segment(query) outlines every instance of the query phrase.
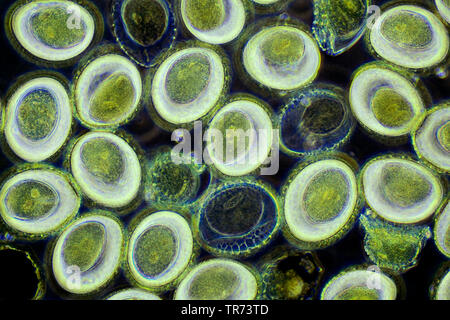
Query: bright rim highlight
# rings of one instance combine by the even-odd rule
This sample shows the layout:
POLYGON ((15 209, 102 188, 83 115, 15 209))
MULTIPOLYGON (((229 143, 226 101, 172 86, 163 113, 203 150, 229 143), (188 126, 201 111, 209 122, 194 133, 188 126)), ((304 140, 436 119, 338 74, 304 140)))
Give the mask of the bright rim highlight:
POLYGON ((450 105, 444 104, 443 107, 436 107, 428 111, 427 115, 424 121, 413 136, 413 145, 418 155, 424 158, 439 169, 446 171, 450 171, 450 105))
POLYGON ((407 134, 415 128, 425 108, 424 103, 417 90, 410 81, 398 73, 391 70, 374 65, 360 68, 355 74, 351 84, 349 96, 350 105, 353 113, 361 125, 378 134, 383 136, 396 137, 407 134))
POLYGON ((361 174, 362 180, 362 184, 367 204, 380 216, 385 219, 392 222, 409 224, 419 222, 427 219, 436 211, 443 197, 443 188, 439 179, 433 174, 431 170, 412 160, 405 159, 398 157, 381 157, 369 161, 364 167, 361 174))
POLYGON ((83 70, 79 76, 75 81, 75 91, 74 93, 78 116, 83 124, 91 128, 118 126, 126 123, 134 113, 140 101, 142 93, 142 81, 139 70, 136 67, 130 60, 120 55, 114 54, 108 54, 92 60, 83 70))
MULTIPOLYGON (((181 124, 191 122, 198 119, 207 114, 219 99, 225 84, 225 72, 221 56, 212 50, 207 48, 195 47, 193 48, 188 48, 178 51, 167 58, 159 67, 156 72, 152 81, 152 86, 151 93, 153 105, 160 116, 165 120, 173 124, 181 124), (182 101, 178 102, 174 99, 176 92, 169 91, 170 87, 170 81, 169 76, 177 65, 183 62, 184 59, 190 59, 193 57, 197 57, 203 60, 207 61, 208 69, 204 86, 188 101, 182 101)), ((181 72, 187 73, 196 71, 187 66, 182 70, 180 70, 178 76, 174 73, 174 79, 178 82, 180 87, 189 86, 191 81, 189 76, 184 76, 181 72)), ((198 77, 197 73, 190 75, 198 78, 193 81, 199 81, 198 77)), ((193 94, 190 91, 186 94, 193 94)))
POLYGON ((258 168, 268 156, 273 142, 273 130, 271 118, 266 109, 256 102, 242 98, 238 100, 231 102, 221 108, 214 116, 210 123, 207 133, 207 150, 215 167, 224 174, 232 176, 238 176, 247 174, 258 168), (232 150, 228 150, 228 146, 232 146, 232 150), (216 137, 216 134, 220 136, 214 139, 211 137, 216 137))
MULTIPOLYGON (((123 235, 122 226, 115 219, 102 215, 92 214, 78 219, 66 228, 59 237, 53 250, 52 263, 53 273, 59 285, 65 290, 72 293, 81 294, 86 294, 94 291, 106 285, 113 277, 119 268, 123 245, 123 235), (96 243, 92 242, 88 237, 92 234, 86 234, 82 239, 78 239, 74 245, 78 245, 78 251, 73 254, 80 255, 79 249, 86 254, 92 254, 92 250, 96 247, 101 248, 92 264, 88 270, 81 270, 80 266, 69 264, 66 262, 67 256, 66 249, 69 248, 67 241, 74 233, 82 227, 88 225, 101 227, 103 231, 102 239, 95 239, 96 243)), ((75 238, 71 240, 75 241, 75 238)))
MULTIPOLYGON (((12 17, 11 25, 13 33, 20 45, 32 55, 44 60, 51 61, 64 61, 75 57, 82 53, 91 43, 94 37, 96 25, 94 19, 86 9, 79 5, 71 1, 56 0, 52 1, 38 1, 30 2, 22 6, 15 11, 12 17), (66 47, 58 47, 47 43, 35 35, 35 30, 30 30, 31 26, 31 20, 39 14, 43 14, 47 11, 55 10, 59 9, 66 15, 68 20, 71 19, 71 13, 75 12, 80 20, 78 25, 73 28, 83 29, 83 34, 81 38, 66 47)), ((46 30, 41 33, 47 35, 52 32, 61 32, 61 30, 53 29, 55 30, 46 30)), ((47 17, 45 24, 49 27, 53 21, 47 17)), ((64 30, 68 33, 72 31, 69 27, 69 20, 67 22, 67 30, 64 30)))
POLYGON ((183 272, 190 262, 193 251, 193 239, 189 224, 181 215, 171 211, 161 211, 151 214, 142 221, 139 224, 133 232, 129 241, 128 250, 128 266, 133 277, 139 284, 148 288, 157 288, 169 284, 178 278, 183 272), (146 266, 139 263, 145 262, 146 266))
POLYGON ((70 158, 70 164, 72 173, 75 179, 79 184, 82 190, 89 198, 102 205, 112 208, 119 208, 127 205, 137 196, 141 181, 141 167, 137 156, 135 152, 127 142, 121 138, 111 133, 105 132, 89 132, 78 139, 73 148, 70 158), (91 156, 93 160, 103 160, 105 165, 112 165, 104 168, 112 177, 106 177, 103 179, 101 175, 102 168, 91 167, 92 172, 86 167, 88 163, 85 159, 90 156, 84 152, 85 146, 94 141, 93 148, 86 149, 89 152, 99 152, 99 154, 91 156), (112 150, 105 150, 102 153, 103 148, 96 148, 95 144, 96 142, 111 146, 112 150), (112 163, 113 158, 118 163, 112 163), (114 158, 110 157, 114 154, 114 158))
POLYGON ((285 218, 289 231, 296 239, 306 242, 318 242, 326 239, 336 234, 348 223, 356 207, 358 195, 357 188, 357 184, 355 174, 351 168, 343 162, 338 160, 328 159, 315 162, 303 168, 287 186, 284 204, 284 210, 285 218), (325 211, 319 207, 323 207, 330 203, 335 208, 329 208, 325 211))
POLYGON ((182 21, 188 30, 193 36, 202 41, 213 44, 223 44, 234 40, 241 32, 245 24, 246 18, 246 10, 241 0, 181 0, 180 8, 182 21))
POLYGON ((395 300, 397 296, 397 288, 395 282, 385 274, 366 270, 354 270, 352 271, 342 272, 330 280, 323 289, 321 295, 321 300, 395 300), (374 288, 375 281, 379 288, 374 288))
POLYGON ((71 129, 72 121, 72 111, 68 94, 63 85, 58 81, 52 78, 46 77, 40 77, 31 80, 25 83, 18 88, 7 102, 5 120, 5 137, 10 148, 16 155, 25 160, 31 162, 37 162, 42 161, 52 156, 60 149, 67 139, 71 129), (47 131, 38 136, 31 136, 31 135, 44 130, 47 131), (50 105, 55 105, 54 110, 47 110, 50 105), (39 100, 39 96, 44 96, 45 99, 39 100), (34 120, 25 119, 31 116, 34 120), (51 101, 54 103, 47 103, 46 99, 51 101), (53 120, 51 124, 46 121, 53 120))
POLYGON ((375 22, 370 33, 370 41, 372 46, 378 55, 387 60, 403 67, 414 69, 420 69, 435 66, 444 60, 448 53, 449 47, 448 33, 445 27, 436 16, 427 10, 417 6, 411 5, 400 5, 385 11, 375 22))
POLYGON ((75 216, 79 209, 81 200, 68 175, 60 170, 44 167, 26 170, 17 174, 7 180, 3 185, 0 192, 0 214, 6 224, 15 230, 33 235, 40 235, 47 234, 56 230, 75 216), (40 201, 43 197, 46 201, 44 202, 40 201))
POLYGON ((243 65, 246 71, 253 79, 267 87, 279 90, 291 90, 299 88, 313 81, 317 75, 320 66, 321 60, 320 52, 314 39, 304 31, 293 26, 271 26, 263 29, 251 37, 246 44, 242 53, 243 65))
POLYGON ((434 238, 436 245, 440 252, 450 259, 450 205, 447 203, 443 210, 439 215, 436 220, 434 228, 434 238))

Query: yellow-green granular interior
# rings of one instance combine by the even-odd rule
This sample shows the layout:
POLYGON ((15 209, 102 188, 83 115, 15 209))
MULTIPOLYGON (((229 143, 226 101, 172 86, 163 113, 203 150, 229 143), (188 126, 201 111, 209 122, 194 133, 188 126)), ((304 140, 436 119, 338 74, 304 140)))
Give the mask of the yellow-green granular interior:
POLYGON ((55 99, 47 90, 36 90, 31 92, 23 99, 18 108, 17 112, 19 129, 28 139, 35 140, 39 140, 48 136, 55 127, 57 115, 57 108, 55 99))
POLYGON ((81 272, 87 271, 94 266, 101 257, 106 240, 105 237, 105 228, 101 223, 93 222, 87 222, 89 223, 84 223, 74 229, 65 240, 62 251, 63 251, 63 256, 65 263, 69 266, 78 266, 81 272))
POLYGON ((403 12, 393 15, 385 19, 381 26, 381 34, 390 41, 395 44, 403 47, 424 48, 432 41, 432 30, 425 18, 418 14, 410 12, 403 12))
POLYGON ((369 254, 372 260, 374 259, 377 264, 381 266, 389 266, 390 268, 401 269, 411 264, 416 258, 420 250, 420 243, 421 239, 414 235, 406 232, 400 232, 384 227, 375 227, 368 231, 369 233, 365 246, 366 250, 369 254))
POLYGON ((359 27, 365 18, 366 7, 366 0, 330 0, 327 9, 328 14, 329 14, 328 18, 334 31, 340 36, 351 36, 359 27))
POLYGON ((89 112, 91 117, 98 121, 108 123, 114 122, 119 120, 127 114, 134 107, 134 100, 136 92, 132 82, 124 73, 114 73, 99 84, 91 99, 89 112))
POLYGON ((354 286, 349 288, 348 288, 339 293, 335 298, 335 300, 379 300, 379 295, 376 289, 369 289, 368 287, 358 286, 354 286))
POLYGON ((292 269, 290 269, 284 272, 278 269, 274 274, 274 277, 270 284, 274 287, 270 289, 278 293, 281 298, 285 299, 293 300, 299 299, 304 291, 307 290, 308 286, 299 274, 292 269))
POLYGON ((304 42, 300 35, 296 31, 281 30, 275 31, 268 34, 261 45, 261 51, 265 60, 270 64, 279 65, 289 65, 300 60, 304 53, 304 42))
POLYGON ((45 44, 54 48, 67 48, 75 45, 81 42, 85 35, 85 29, 84 24, 80 22, 79 27, 75 24, 73 28, 69 28, 72 17, 71 18, 72 13, 67 12, 65 7, 54 6, 41 9, 31 19, 31 29, 34 35, 45 44))
POLYGON ((320 98, 314 99, 304 112, 302 120, 299 126, 300 126, 301 130, 307 130, 313 133, 318 134, 325 134, 334 130, 339 127, 343 120, 344 116, 344 110, 342 105, 339 101, 332 99, 323 97, 325 98, 320 98))
POLYGON ((208 59, 203 54, 191 54, 181 58, 169 70, 165 83, 168 96, 177 103, 184 104, 191 102, 196 99, 207 86, 210 78, 211 67, 208 59))
POLYGON ((264 207, 262 195, 255 190, 243 187, 224 191, 214 197, 207 205, 205 209, 205 216, 210 226, 220 233, 230 235, 236 235, 249 232, 255 226, 256 226, 263 213, 264 207))
POLYGON ((168 17, 166 9, 163 6, 159 0, 128 0, 125 5, 122 18, 126 27, 127 31, 133 40, 142 46, 150 46, 159 40, 164 34, 167 28, 168 22, 168 17))
POLYGON ((58 200, 58 196, 52 188, 46 184, 38 181, 28 180, 16 185, 14 185, 8 193, 7 200, 7 205, 11 210, 13 214, 24 219, 37 219, 46 216, 57 204, 58 200))
POLYGON ((308 183, 303 196, 303 202, 306 212, 310 219, 316 222, 324 222, 333 219, 341 213, 345 206, 349 195, 348 186, 344 177, 341 173, 335 170, 327 170, 319 173, 308 183))
POLYGON ((157 276, 168 268, 173 260, 177 252, 177 245, 175 237, 171 229, 161 225, 153 226, 142 234, 138 239, 134 249, 134 259, 138 269, 148 277, 155 277, 157 276))
POLYGON ((437 132, 437 138, 439 143, 445 151, 446 151, 450 152, 450 121, 448 121, 440 127, 437 132))
POLYGON ((222 134, 222 153, 223 161, 234 159, 239 156, 242 155, 237 153, 242 150, 245 154, 248 150, 250 142, 250 137, 252 133, 253 125, 252 122, 247 115, 239 111, 231 111, 226 113, 219 119, 215 122, 214 129, 219 130, 222 134))
POLYGON ((376 91, 371 101, 371 108, 376 119, 384 126, 392 128, 404 126, 411 121, 414 116, 411 106, 405 98, 393 89, 389 88, 381 88, 376 91))
POLYGON ((224 22, 226 13, 225 11, 224 0, 186 0, 186 16, 192 26, 197 29, 204 31, 212 30, 220 26, 224 22))
POLYGON ((396 165, 392 164, 383 168, 381 175, 380 187, 384 197, 391 203, 400 207, 405 208, 413 206, 413 205, 422 201, 428 196, 431 190, 431 185, 423 175, 419 173, 414 169, 400 165, 396 165))
POLYGON ((180 165, 170 162, 163 163, 154 169, 151 174, 152 182, 156 188, 158 188, 163 195, 174 200, 179 200, 184 198, 192 192, 191 188, 196 189, 196 183, 190 169, 185 165, 180 165))
POLYGON ((237 288, 239 284, 239 278, 234 271, 222 266, 215 266, 213 267, 209 267, 197 275, 191 283, 189 290, 189 295, 192 299, 201 300, 224 300, 231 296, 237 288))
POLYGON ((117 181, 122 175, 124 171, 124 161, 121 152, 118 147, 118 146, 104 138, 95 138, 84 143, 81 152, 81 160, 87 171, 102 182, 107 184, 111 184, 117 181))

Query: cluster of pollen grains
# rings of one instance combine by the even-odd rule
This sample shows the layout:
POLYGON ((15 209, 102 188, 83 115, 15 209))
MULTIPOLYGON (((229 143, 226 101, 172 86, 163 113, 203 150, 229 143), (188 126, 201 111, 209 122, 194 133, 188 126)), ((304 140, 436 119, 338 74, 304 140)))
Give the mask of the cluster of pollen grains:
MULTIPOLYGON (((21 295, 30 299, 163 300, 393 300, 427 295, 435 300, 449 300, 450 210, 448 186, 450 169, 450 39, 450 0, 1 0, 0 11, 5 37, 1 37, 0 80, 0 299, 21 295), (414 277, 431 272, 428 283, 414 277)), ((238 313, 266 315, 262 304, 245 305, 238 313)), ((188 304, 180 313, 198 315, 198 311, 215 309, 188 304)), ((237 314, 236 305, 226 309, 214 311, 237 314)))

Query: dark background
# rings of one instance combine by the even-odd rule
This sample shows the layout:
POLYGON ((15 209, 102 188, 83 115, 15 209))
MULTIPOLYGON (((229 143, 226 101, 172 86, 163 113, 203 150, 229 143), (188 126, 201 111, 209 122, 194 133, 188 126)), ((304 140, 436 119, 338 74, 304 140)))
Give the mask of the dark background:
MULTIPOLYGON (((35 280, 28 262, 22 257, 0 252, 0 299, 16 297, 29 298, 32 294, 35 280)), ((336 244, 326 249, 316 251, 325 268, 325 281, 346 266, 366 262, 362 245, 362 234, 356 226, 346 237, 336 244)), ((406 285, 406 299, 423 300, 428 299, 428 290, 437 269, 445 259, 437 250, 431 238, 422 251, 418 266, 403 275, 406 285)), ((359 41, 352 49, 337 57, 332 57, 322 54, 322 68, 316 81, 324 81, 336 84, 348 89, 352 72, 362 64, 373 60, 364 49, 363 42, 359 41)), ((8 7, 15 1, 11 0, 0 0, 0 97, 4 98, 6 92, 19 76, 27 72, 40 69, 24 60, 9 44, 4 31, 4 17, 8 7)), ((170 144, 170 134, 162 131, 154 125, 144 109, 124 129, 133 134, 142 147, 146 150, 160 144, 170 144)), ((357 128, 351 140, 343 150, 357 159, 360 165, 373 156, 389 151, 412 151, 410 144, 395 148, 387 148, 366 137, 357 128)), ((75 298, 64 294, 62 290, 53 286, 50 274, 46 270, 45 251, 49 239, 30 243, 17 243, 25 248, 32 251, 43 267, 45 276, 50 284, 47 288, 46 299, 75 298)), ((450 97, 450 80, 428 77, 423 80, 435 103, 450 97)), ((288 9, 289 14, 299 18, 311 26, 312 20, 312 0, 295 0, 288 9)), ((280 169, 277 175, 262 177, 278 189, 292 166, 298 161, 280 154, 280 169)), ((115 289, 129 286, 123 276, 102 294, 106 294, 115 289)), ((250 91, 243 87, 239 80, 233 76, 232 92, 250 91)), ((13 165, 4 155, 0 153, 0 172, 13 165)), ((102 11, 106 22, 106 0, 92 0, 102 11)), ((57 69, 71 81, 74 67, 57 69)), ((105 24, 104 41, 114 41, 109 26, 105 24)), ((284 243, 284 239, 280 235, 272 245, 284 243)), ((280 101, 270 101, 273 108, 277 111, 280 101)), ((123 219, 126 225, 133 213, 123 219)), ((54 165, 61 166, 61 158, 54 165)), ((373 1, 378 5, 384 1, 373 1)), ((79 126, 78 131, 85 130, 79 126)))

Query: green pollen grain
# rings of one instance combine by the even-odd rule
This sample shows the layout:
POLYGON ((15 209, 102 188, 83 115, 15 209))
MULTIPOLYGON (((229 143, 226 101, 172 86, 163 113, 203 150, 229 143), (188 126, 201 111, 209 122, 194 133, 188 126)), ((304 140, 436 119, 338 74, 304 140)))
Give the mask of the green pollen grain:
POLYGON ((122 18, 129 34, 133 40, 142 46, 149 46, 153 44, 163 36, 168 24, 168 18, 166 10, 158 0, 129 0, 126 4, 124 9, 122 18))
POLYGON ((89 140, 83 145, 81 153, 81 158, 84 165, 91 174, 104 183, 111 184, 119 180, 124 171, 124 161, 118 147, 114 144, 103 138, 89 140))
POLYGON ((445 151, 450 152, 450 121, 448 121, 438 129, 437 134, 437 138, 439 143, 445 151))
POLYGON ((261 51, 265 59, 270 63, 276 65, 287 65, 291 64, 300 60, 304 53, 304 42, 302 38, 295 32, 289 31, 276 31, 267 36, 261 46, 261 51))
POLYGON ((408 123, 414 116, 412 108, 406 99, 391 88, 382 88, 377 90, 372 99, 371 106, 375 118, 383 125, 389 127, 401 127, 408 123))
POLYGON ((424 200, 429 194, 431 190, 431 185, 422 175, 413 169, 398 165, 392 165, 384 168, 382 174, 381 180, 382 182, 381 189, 384 196, 388 201, 400 207, 405 208, 409 207, 424 200))
POLYGON ((184 104, 191 102, 197 98, 203 90, 207 87, 209 80, 211 69, 210 63, 206 57, 200 54, 192 54, 182 58, 173 65, 167 74, 166 83, 167 92, 170 98, 177 103, 184 104))
POLYGON ((306 129, 311 132, 317 134, 325 134, 330 132, 338 128, 342 121, 344 116, 344 111, 343 107, 340 102, 333 99, 323 98, 313 101, 306 109, 304 113, 303 118, 299 126, 303 129, 306 129))
POLYGON ((154 226, 141 235, 137 241, 135 248, 135 260, 137 265, 141 272, 150 277, 155 277, 167 269, 177 252, 176 241, 172 231, 167 227, 159 225, 160 226, 154 226))
POLYGON ((152 181, 153 185, 159 189, 162 194, 168 198, 173 200, 177 200, 184 199, 187 193, 189 195, 193 186, 195 186, 195 181, 190 169, 184 165, 178 165, 170 162, 159 166, 152 173, 152 181))
POLYGON ((7 203, 8 206, 16 216, 26 219, 36 219, 41 218, 48 214, 56 205, 58 200, 58 196, 50 187, 43 183, 36 181, 26 181, 15 186, 8 192, 7 203))
POLYGON ((196 300, 224 300, 231 296, 237 288, 239 280, 238 276, 231 270, 227 268, 219 266, 214 267, 210 267, 202 272, 193 280, 189 289, 189 295, 196 300))
POLYGON ((223 234, 234 235, 245 233, 252 229, 258 222, 263 212, 264 207, 261 194, 256 191, 245 188, 240 188, 232 191, 226 191, 216 196, 208 205, 206 209, 206 218, 212 228, 223 234))
POLYGON ((329 18, 333 27, 334 31, 340 36, 351 36, 359 27, 363 21, 365 17, 366 9, 366 1, 362 0, 331 0, 327 11, 329 12, 329 18))
POLYGON ((327 170, 316 175, 307 186, 303 197, 303 201, 307 214, 313 221, 320 222, 324 222, 333 219, 341 213, 347 201, 348 195, 348 187, 345 179, 339 171, 327 170))
POLYGON ((372 259, 378 264, 392 268, 401 270, 410 266, 416 259, 420 250, 420 239, 411 234, 404 232, 399 232, 387 227, 376 227, 369 231, 368 237, 366 241, 365 247, 372 259))
POLYGON ((335 300, 379 300, 379 296, 377 290, 374 289, 370 289, 366 287, 358 286, 354 286, 356 287, 351 287, 339 293, 335 298, 335 300))
POLYGON ((194 28, 204 31, 211 30, 220 26, 224 22, 225 18, 225 10, 224 1, 220 0, 187 0, 186 5, 186 14, 187 18, 190 22, 194 28))
POLYGON ((72 14, 62 7, 49 7, 41 10, 31 18, 31 28, 35 36, 47 45, 56 48, 67 48, 75 45, 81 42, 85 35, 85 29, 83 28, 83 24, 80 23, 80 27, 74 26, 73 28, 69 28, 72 14))
POLYGON ((32 140, 39 140, 44 138, 51 133, 55 126, 57 115, 57 110, 56 103, 52 95, 48 91, 42 90, 37 90, 28 94, 23 100, 18 108, 18 123, 20 131, 28 138, 32 140))
POLYGON ((218 130, 222 133, 222 145, 223 149, 222 152, 223 160, 234 159, 242 154, 238 153, 241 151, 245 154, 249 148, 251 132, 253 125, 250 119, 243 113, 239 111, 232 111, 226 113, 219 119, 217 121, 214 128, 218 130), (230 150, 229 155, 226 150, 230 150))
POLYGON ((104 248, 105 240, 105 229, 102 224, 95 222, 88 222, 90 223, 85 223, 75 228, 68 236, 64 243, 63 250, 64 261, 69 266, 78 266, 81 272, 86 271, 93 267, 100 258, 104 248))
POLYGON ((102 81, 94 93, 90 103, 90 115, 98 121, 105 122, 114 122, 118 120, 130 111, 133 107, 134 98, 136 93, 132 82, 125 74, 119 73, 110 75, 106 80, 102 81))
POLYGON ((402 12, 394 16, 387 18, 383 23, 381 27, 381 32, 383 36, 393 43, 402 47, 425 48, 432 40, 432 31, 430 27, 424 19, 419 14, 402 12))

